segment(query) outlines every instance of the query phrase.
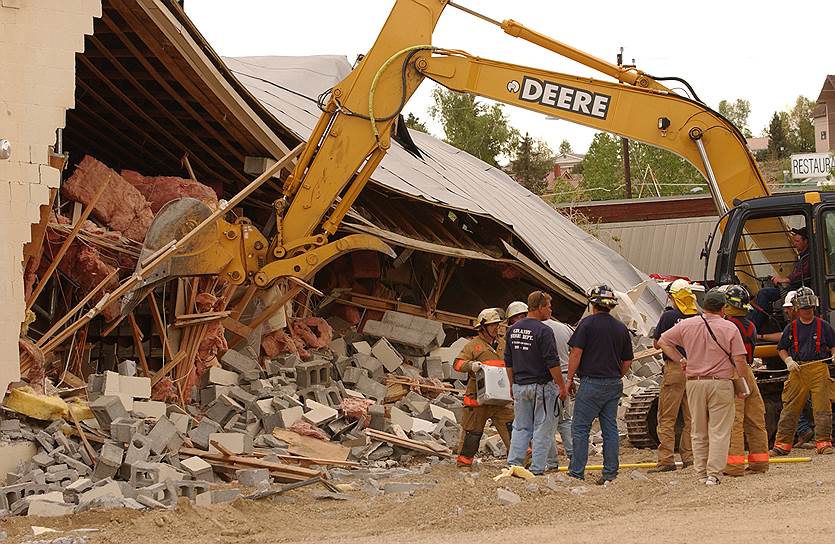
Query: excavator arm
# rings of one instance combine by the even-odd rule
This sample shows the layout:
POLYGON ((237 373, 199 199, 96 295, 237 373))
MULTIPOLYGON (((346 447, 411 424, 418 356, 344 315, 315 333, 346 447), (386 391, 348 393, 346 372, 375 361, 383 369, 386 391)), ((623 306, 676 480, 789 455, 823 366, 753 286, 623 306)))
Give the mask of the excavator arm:
MULTIPOLYGON (((498 22, 446 0, 397 0, 373 47, 346 78, 319 99, 322 113, 290 176, 285 181, 281 197, 275 202, 277 232, 261 259, 245 253, 255 242, 223 245, 228 251, 221 252, 192 247, 187 255, 177 255, 176 276, 190 269, 199 274, 221 274, 234 285, 250 281, 265 287, 279 277, 290 276, 307 279, 328 262, 350 251, 368 249, 391 254, 391 249, 376 237, 360 234, 329 241, 390 147, 390 134, 398 115, 425 77, 456 91, 467 92, 616 134, 672 151, 688 160, 705 176, 720 212, 732 206, 734 201, 770 194, 737 128, 700 102, 677 95, 650 76, 631 67, 616 66, 533 31, 513 21, 498 22), (443 10, 449 4, 500 26, 505 32, 582 63, 616 79, 619 83, 599 81, 484 59, 458 51, 440 49, 432 45, 432 33, 443 10)), ((775 224, 753 238, 759 247, 772 248, 773 260, 785 260, 783 226, 775 224)), ((145 242, 149 254, 171 241, 170 229, 150 229, 167 234, 145 242)), ((154 281, 168 279, 163 272, 154 281)), ((164 221, 178 223, 173 215, 164 221)), ((225 225, 215 231, 230 232, 225 225)))

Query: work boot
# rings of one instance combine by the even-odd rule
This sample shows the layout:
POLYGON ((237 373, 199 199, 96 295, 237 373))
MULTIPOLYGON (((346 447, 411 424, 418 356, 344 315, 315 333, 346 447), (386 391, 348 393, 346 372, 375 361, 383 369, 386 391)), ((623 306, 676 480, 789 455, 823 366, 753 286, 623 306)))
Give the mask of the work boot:
POLYGON ((676 470, 676 465, 658 465, 655 467, 648 470, 647 469, 647 473, 653 473, 672 472, 676 470))
POLYGON ((771 457, 779 457, 786 456, 790 454, 790 451, 787 451, 782 449, 775 446, 768 452, 770 458, 771 457))
POLYGON ((817 454, 824 455, 828 455, 833 454, 833 447, 831 446, 824 446, 816 449, 817 454))
POLYGON ((595 484, 599 486, 603 486, 609 483, 614 481, 614 479, 606 478, 602 476, 596 480, 595 484))
POLYGON ((682 469, 685 469, 690 467, 694 464, 693 460, 682 461, 682 469))
POLYGON ((814 430, 810 429, 798 435, 796 442, 793 447, 799 447, 808 442, 814 437, 814 430))
POLYGON ((471 468, 474 462, 474 458, 461 455, 458 455, 456 459, 456 463, 458 467, 467 468, 471 468))

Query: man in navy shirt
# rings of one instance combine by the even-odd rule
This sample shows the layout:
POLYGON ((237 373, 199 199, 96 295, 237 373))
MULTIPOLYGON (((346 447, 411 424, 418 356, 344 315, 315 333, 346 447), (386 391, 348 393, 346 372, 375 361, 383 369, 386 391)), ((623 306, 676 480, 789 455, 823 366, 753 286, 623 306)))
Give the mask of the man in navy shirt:
POLYGON ((608 286, 602 285, 591 289, 588 298, 593 314, 582 319, 568 343, 571 348, 568 372, 568 383, 573 386, 574 375, 580 376, 580 386, 576 393, 572 428, 573 452, 568 473, 571 477, 583 479, 588 458, 589 432, 594 419, 599 418, 603 439, 603 472, 596 484, 601 485, 616 478, 619 466, 619 438, 616 419, 619 401, 623 393, 622 377, 629 369, 633 356, 631 337, 625 325, 609 314, 618 303, 616 296, 608 286))
POLYGON ((799 416, 807 400, 811 396, 815 426, 816 450, 818 454, 832 454, 832 417, 830 395, 831 382, 827 363, 835 356, 835 333, 829 323, 814 315, 819 299, 809 287, 801 287, 793 300, 797 315, 786 327, 778 344, 778 353, 789 371, 789 376, 784 385, 782 396, 783 404, 774 445, 769 454, 773 456, 782 456, 790 453, 799 416))
POLYGON ((564 399, 568 389, 564 386, 553 331, 541 322, 551 316, 551 296, 540 291, 535 291, 528 296, 528 316, 514 324, 507 332, 504 357, 507 374, 512 386, 512 393, 514 400, 514 420, 508 462, 509 466, 524 466, 528 445, 532 446, 530 471, 537 475, 544 473, 550 446, 554 439, 553 424, 558 397, 564 399))

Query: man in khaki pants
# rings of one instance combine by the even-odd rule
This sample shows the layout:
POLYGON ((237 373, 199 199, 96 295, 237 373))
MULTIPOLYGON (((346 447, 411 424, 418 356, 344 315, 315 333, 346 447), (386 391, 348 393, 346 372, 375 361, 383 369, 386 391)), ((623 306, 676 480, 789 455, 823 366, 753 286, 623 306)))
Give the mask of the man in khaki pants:
POLYGON ((723 319, 723 309, 726 299, 724 294, 713 289, 705 295, 703 304, 704 314, 680 322, 663 334, 658 343, 668 358, 679 361, 687 378, 686 392, 691 415, 691 434, 695 469, 700 481, 708 485, 717 485, 726 465, 732 427, 735 415, 733 378, 735 368, 739 375, 746 375, 746 351, 739 331, 735 325, 723 319), (682 347, 686 350, 687 358, 681 356, 676 347, 682 347))
MULTIPOLYGON (((666 472, 676 470, 675 452, 676 425, 680 411, 683 416, 683 427, 679 447, 683 468, 693 465, 693 458, 691 442, 691 419, 685 391, 686 379, 683 371, 678 362, 678 358, 686 356, 685 350, 679 349, 680 354, 674 360, 664 356, 663 378, 658 401, 657 431, 659 442, 657 453, 657 466, 647 472, 666 472)), ((671 302, 670 306, 660 317, 654 333, 654 347, 659 348, 658 341, 662 334, 684 319, 699 314, 689 281, 682 279, 677 279, 668 285, 667 290, 671 302)))

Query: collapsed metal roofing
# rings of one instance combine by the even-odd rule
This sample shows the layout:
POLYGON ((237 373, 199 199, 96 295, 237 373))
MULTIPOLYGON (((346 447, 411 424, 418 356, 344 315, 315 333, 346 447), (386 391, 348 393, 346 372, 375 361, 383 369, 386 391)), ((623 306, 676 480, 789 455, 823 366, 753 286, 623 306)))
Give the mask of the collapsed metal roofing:
MULTIPOLYGON (((583 293, 596 284, 605 283, 620 291, 625 291, 646 280, 647 276, 597 239, 581 229, 498 169, 429 135, 411 130, 411 135, 424 157, 417 158, 395 142, 370 180, 381 187, 435 205, 499 221, 516 235, 539 261, 558 277, 563 286, 562 293, 577 301, 583 293), (575 291, 572 297, 564 288, 569 286, 575 291)), ((352 68, 343 56, 269 57, 223 58, 224 62, 250 93, 258 99, 270 114, 302 140, 309 136, 320 114, 316 98, 346 76, 352 68)), ((664 292, 651 284, 638 302, 638 309, 651 319, 663 309, 664 292)), ((513 257, 526 262, 525 256, 505 241, 505 250, 513 257)))

